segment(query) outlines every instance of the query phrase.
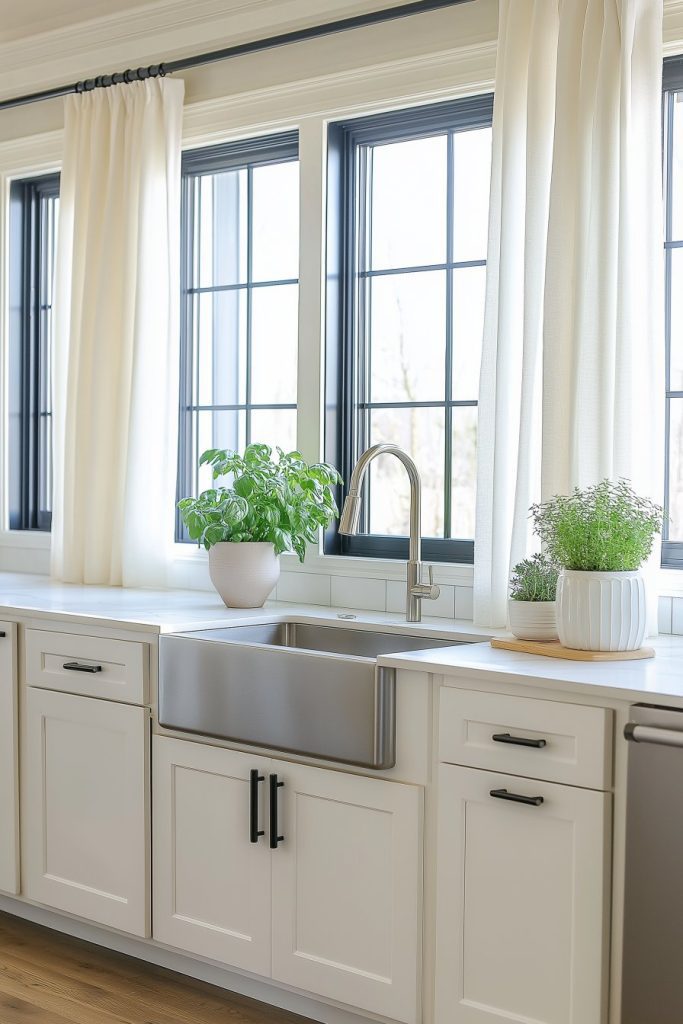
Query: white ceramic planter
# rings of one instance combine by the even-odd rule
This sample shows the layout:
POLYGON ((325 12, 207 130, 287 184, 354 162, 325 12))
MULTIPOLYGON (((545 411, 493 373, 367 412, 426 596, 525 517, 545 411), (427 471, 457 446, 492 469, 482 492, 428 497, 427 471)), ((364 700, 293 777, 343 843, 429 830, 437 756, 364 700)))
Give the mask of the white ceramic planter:
POLYGON ((556 614, 556 605, 554 601, 522 601, 510 599, 508 603, 509 630, 519 639, 546 641, 556 640, 558 636, 556 614))
POLYGON ((559 637, 563 646, 578 650, 599 651, 627 651, 639 649, 642 645, 646 629, 646 608, 644 580, 639 572, 596 572, 565 570, 560 574, 557 593, 557 612, 559 637))
POLYGON ((232 543, 224 542, 215 545, 209 549, 209 570, 211 581, 228 608, 255 608, 262 607, 278 581, 280 573, 280 562, 272 544, 256 542, 232 543))

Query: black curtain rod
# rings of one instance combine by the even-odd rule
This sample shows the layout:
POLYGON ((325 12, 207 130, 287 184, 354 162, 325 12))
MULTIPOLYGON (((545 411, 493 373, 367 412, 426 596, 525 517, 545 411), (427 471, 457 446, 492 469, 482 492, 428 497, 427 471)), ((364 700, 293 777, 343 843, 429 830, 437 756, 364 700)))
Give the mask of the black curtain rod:
POLYGON ((193 68, 216 62, 351 30, 466 3, 472 0, 415 0, 405 4, 284 33, 189 57, 99 76, 72 84, 0 101, 0 111, 20 106, 77 93, 81 93, 118 84, 143 80, 193 68))

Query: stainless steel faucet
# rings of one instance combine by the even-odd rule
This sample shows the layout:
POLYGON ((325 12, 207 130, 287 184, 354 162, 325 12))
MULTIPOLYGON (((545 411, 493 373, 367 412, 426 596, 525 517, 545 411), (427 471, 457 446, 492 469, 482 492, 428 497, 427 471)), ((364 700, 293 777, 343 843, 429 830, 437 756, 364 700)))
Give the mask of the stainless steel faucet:
POLYGON ((371 447, 361 454, 352 472, 348 495, 345 500, 339 523, 339 533, 346 535, 357 535, 361 509, 360 493, 369 464, 380 454, 394 454, 406 468, 410 482, 410 522, 409 559, 407 565, 406 617, 407 622, 421 622, 421 603, 422 599, 435 600, 439 596, 440 588, 433 583, 433 567, 428 565, 429 583, 424 585, 421 580, 421 482, 416 464, 404 450, 394 444, 379 444, 371 447))

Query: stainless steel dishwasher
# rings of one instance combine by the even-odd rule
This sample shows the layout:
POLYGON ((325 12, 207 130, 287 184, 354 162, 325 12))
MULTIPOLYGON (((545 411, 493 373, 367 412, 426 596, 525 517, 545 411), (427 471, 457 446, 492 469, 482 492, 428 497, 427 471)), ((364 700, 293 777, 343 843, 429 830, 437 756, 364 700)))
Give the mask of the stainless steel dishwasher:
POLYGON ((621 1023, 626 1024, 681 1024, 683 1020, 683 711, 643 704, 633 706, 624 735, 629 742, 626 844, 625 906, 621 1023))

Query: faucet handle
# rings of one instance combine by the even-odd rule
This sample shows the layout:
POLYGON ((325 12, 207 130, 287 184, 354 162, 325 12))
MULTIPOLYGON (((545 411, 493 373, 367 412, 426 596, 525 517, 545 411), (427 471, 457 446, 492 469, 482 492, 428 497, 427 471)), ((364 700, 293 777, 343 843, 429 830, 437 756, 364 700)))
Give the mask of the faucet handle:
POLYGON ((425 600, 434 600, 438 598, 440 594, 440 587, 434 583, 434 569, 433 565, 427 565, 429 584, 421 583, 421 578, 413 589, 412 594, 425 600))
POLYGON ((434 566, 430 563, 427 568, 428 569, 429 593, 426 595, 428 599, 433 600, 437 599, 440 594, 440 587, 434 583, 434 566))

